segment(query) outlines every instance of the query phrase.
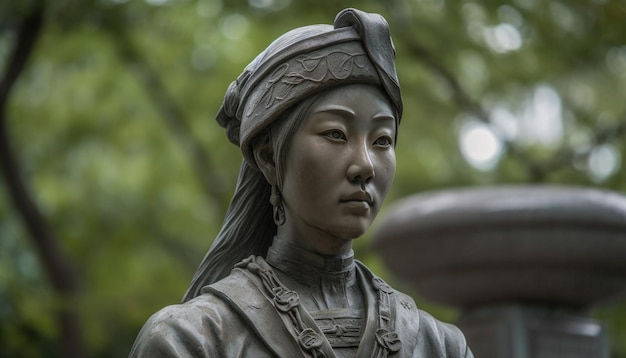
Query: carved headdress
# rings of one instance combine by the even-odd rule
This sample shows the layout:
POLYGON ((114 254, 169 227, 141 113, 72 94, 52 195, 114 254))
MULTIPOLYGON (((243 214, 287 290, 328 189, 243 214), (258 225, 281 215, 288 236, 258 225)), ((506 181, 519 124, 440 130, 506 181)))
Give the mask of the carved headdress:
POLYGON ((217 116, 217 122, 226 129, 230 141, 241 147, 244 156, 250 165, 255 166, 250 145, 252 139, 290 107, 313 94, 334 86, 355 83, 366 83, 377 84, 383 87, 395 109, 398 122, 402 113, 402 101, 394 62, 395 52, 386 20, 381 15, 368 13, 355 9, 345 9, 337 15, 333 25, 314 25, 298 28, 288 32, 277 39, 249 64, 242 73, 229 87, 217 116))

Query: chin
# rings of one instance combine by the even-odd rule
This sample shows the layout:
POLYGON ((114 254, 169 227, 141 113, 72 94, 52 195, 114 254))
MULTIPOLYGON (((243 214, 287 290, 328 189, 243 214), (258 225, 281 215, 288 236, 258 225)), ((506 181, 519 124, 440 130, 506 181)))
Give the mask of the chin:
POLYGON ((351 225, 343 225, 335 230, 334 230, 337 234, 338 237, 348 240, 356 239, 362 236, 366 232, 370 225, 370 223, 364 223, 354 223, 351 225))
POLYGON ((362 236, 365 232, 365 230, 361 230, 359 231, 347 231, 341 235, 340 235, 343 239, 348 240, 353 240, 357 239, 362 236))

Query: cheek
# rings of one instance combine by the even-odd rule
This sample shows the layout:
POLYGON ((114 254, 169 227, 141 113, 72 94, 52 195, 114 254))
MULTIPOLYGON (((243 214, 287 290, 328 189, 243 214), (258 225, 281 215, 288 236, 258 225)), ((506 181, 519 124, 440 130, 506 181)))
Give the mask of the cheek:
POLYGON ((289 192, 298 196, 297 200, 307 200, 308 203, 314 202, 320 197, 321 191, 327 190, 329 173, 328 168, 329 162, 320 157, 318 152, 313 149, 300 152, 301 155, 291 157, 287 162, 287 167, 285 173, 284 189, 289 192))
POLYGON ((389 165, 388 169, 389 173, 390 181, 394 181, 393 180, 395 176, 396 165, 395 152, 392 157, 391 163, 389 165))
POLYGON ((388 154, 381 157, 378 164, 378 169, 376 172, 376 178, 377 184, 383 194, 386 194, 391 186, 395 175, 396 163, 395 158, 395 154, 388 154))
POLYGON ((327 186, 330 185, 330 179, 333 175, 333 163, 328 160, 325 160, 319 156, 303 156, 297 165, 298 167, 297 178, 300 183, 304 183, 304 190, 307 190, 309 196, 315 197, 319 195, 321 190, 328 190, 327 186))

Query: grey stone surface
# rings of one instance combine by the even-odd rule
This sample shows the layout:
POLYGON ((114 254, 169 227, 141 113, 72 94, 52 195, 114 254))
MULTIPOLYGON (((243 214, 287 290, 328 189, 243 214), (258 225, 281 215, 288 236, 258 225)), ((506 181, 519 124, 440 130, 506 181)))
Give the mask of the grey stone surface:
POLYGON ((582 307, 609 302, 626 296, 626 198, 616 193, 584 188, 553 186, 510 186, 493 188, 448 190, 411 196, 392 206, 380 222, 372 243, 392 272, 415 285, 424 296, 437 302, 458 307, 468 307, 499 302, 521 301, 540 302, 582 307))

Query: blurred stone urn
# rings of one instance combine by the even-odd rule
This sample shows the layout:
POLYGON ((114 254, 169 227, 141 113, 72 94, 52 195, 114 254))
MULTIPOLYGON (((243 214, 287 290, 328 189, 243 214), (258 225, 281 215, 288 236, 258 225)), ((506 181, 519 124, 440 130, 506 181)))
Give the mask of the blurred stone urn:
POLYGON ((604 358, 609 356, 606 333, 602 324, 587 314, 592 307, 609 304, 626 297, 626 197, 614 192, 579 187, 531 185, 443 190, 411 196, 392 205, 381 219, 373 238, 373 245, 394 274, 412 284, 423 297, 437 303, 460 308, 462 313, 457 323, 464 332, 476 358, 554 358, 567 357, 604 358))

